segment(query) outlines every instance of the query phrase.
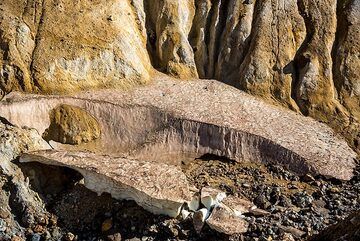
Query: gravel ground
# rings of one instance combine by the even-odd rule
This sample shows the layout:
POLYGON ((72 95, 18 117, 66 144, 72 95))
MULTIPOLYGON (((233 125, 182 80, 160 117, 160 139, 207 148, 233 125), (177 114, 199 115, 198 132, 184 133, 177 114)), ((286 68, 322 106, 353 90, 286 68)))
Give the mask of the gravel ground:
POLYGON ((193 183, 199 188, 204 185, 208 185, 220 188, 228 193, 245 197, 253 201, 257 206, 270 212, 272 215, 257 218, 253 217, 246 217, 250 224, 250 229, 244 236, 244 240, 282 240, 285 231, 291 233, 295 239, 302 240, 345 218, 351 213, 360 209, 360 169, 358 165, 354 178, 348 182, 340 182, 336 180, 327 180, 321 177, 314 177, 310 176, 300 177, 289 172, 278 166, 246 163, 235 163, 225 160, 211 160, 211 158, 206 160, 197 160, 189 164, 184 163, 184 170, 188 177, 191 183, 193 183))
MULTIPOLYGON (((245 217, 250 224, 248 232, 242 235, 228 236, 217 233, 206 226, 200 234, 196 233, 190 220, 186 221, 153 215, 131 201, 119 201, 112 199, 107 193, 99 196, 88 190, 76 179, 69 180, 69 170, 58 168, 47 169, 41 165, 34 165, 22 166, 23 172, 35 175, 41 175, 41 179, 34 177, 38 182, 32 184, 46 204, 46 208, 51 214, 25 230, 27 239, 32 241, 51 240, 111 240, 115 241, 124 240, 211 240, 304 240, 331 225, 340 221, 353 212, 360 209, 360 167, 356 171, 355 176, 350 182, 342 182, 309 176, 299 177, 278 166, 248 163, 236 163, 229 160, 210 157, 183 163, 182 168, 190 183, 198 188, 205 186, 210 186, 218 188, 229 194, 250 199, 259 207, 268 211, 270 215, 259 217, 250 216, 245 217)), ((2 224, 0 218, 0 230, 2 224)))

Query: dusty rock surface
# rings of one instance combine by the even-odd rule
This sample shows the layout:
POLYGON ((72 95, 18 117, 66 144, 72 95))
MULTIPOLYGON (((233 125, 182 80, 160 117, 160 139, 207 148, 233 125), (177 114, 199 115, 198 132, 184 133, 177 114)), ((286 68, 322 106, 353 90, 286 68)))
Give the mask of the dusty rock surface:
POLYGON ((0 125, 0 212, 0 239, 5 240, 9 240, 14 237, 24 238, 25 228, 34 228, 39 220, 45 221, 49 218, 49 214, 44 207, 44 203, 39 197, 29 186, 29 179, 25 177, 19 168, 10 162, 23 152, 42 149, 49 149, 50 147, 34 129, 22 129, 11 125, 1 118, 0 125))
POLYGON ((111 91, 85 92, 74 97, 58 96, 25 95, 17 94, 11 95, 0 103, 0 114, 19 126, 28 126, 37 129, 41 134, 50 125, 48 116, 50 111, 59 104, 67 104, 80 107, 93 116, 100 123, 102 136, 97 144, 97 152, 112 153, 116 152, 132 156, 137 159, 173 163, 186 157, 195 158, 207 154, 222 156, 239 161, 243 160, 259 162, 279 163, 302 175, 309 173, 348 180, 352 175, 352 171, 355 166, 355 154, 342 139, 335 135, 331 129, 315 121, 285 109, 272 106, 222 83, 207 80, 187 82, 177 81, 162 77, 154 84, 127 91, 111 91))
POLYGON ((327 0, 300 0, 276 1, 266 0, 236 1, 185 0, 180 2, 171 0, 158 1, 148 0, 99 0, 94 3, 90 1, 23 0, 19 1, 5 0, 0 4, 1 88, 6 93, 12 89, 30 92, 55 93, 106 87, 128 87, 148 82, 155 69, 183 79, 196 78, 214 78, 261 97, 272 103, 276 103, 326 123, 345 136, 354 149, 359 150, 359 92, 359 50, 360 2, 356 0, 345 1, 327 0))
POLYGON ((27 154, 23 154, 20 158, 20 162, 37 162, 50 165, 67 167, 75 170, 81 173, 84 178, 85 186, 89 189, 99 194, 108 193, 117 199, 122 199, 133 200, 139 205, 155 214, 162 214, 174 217, 178 216, 184 203, 191 201, 192 197, 186 177, 178 167, 158 163, 107 156, 103 156, 90 153, 82 152, 49 151, 41 151, 27 154))
POLYGON ((57 93, 67 91, 72 91, 90 88, 109 87, 126 87, 143 83, 147 81, 149 77, 150 62, 146 47, 146 36, 139 29, 139 20, 141 12, 134 11, 135 6, 131 5, 130 1, 116 0, 106 1, 102 0, 94 2, 90 1, 79 1, 81 2, 48 0, 14 1, 9 0, 1 2, 0 13, 1 19, 0 23, 1 63, 1 85, 3 90, 18 89, 29 92, 57 93))
POLYGON ((59 105, 52 110, 49 114, 50 121, 50 125, 48 129, 46 129, 43 135, 45 140, 49 141, 52 140, 65 144, 76 144, 87 143, 94 140, 99 138, 101 133, 99 125, 95 118, 80 108, 68 105, 59 105))
POLYGON ((211 228, 221 233, 224 233, 228 235, 232 235, 236 234, 245 233, 248 229, 248 222, 243 219, 242 219, 235 215, 235 213, 228 207, 224 205, 220 204, 220 205, 216 206, 209 217, 206 221, 206 222, 209 226, 211 228))

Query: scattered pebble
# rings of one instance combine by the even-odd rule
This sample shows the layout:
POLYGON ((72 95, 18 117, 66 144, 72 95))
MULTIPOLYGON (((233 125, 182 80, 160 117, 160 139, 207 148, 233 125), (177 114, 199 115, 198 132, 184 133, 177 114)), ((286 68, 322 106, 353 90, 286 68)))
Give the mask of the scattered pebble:
POLYGON ((101 230, 103 233, 109 231, 112 227, 113 223, 112 225, 112 219, 110 218, 107 219, 103 221, 105 222, 102 223, 101 230))

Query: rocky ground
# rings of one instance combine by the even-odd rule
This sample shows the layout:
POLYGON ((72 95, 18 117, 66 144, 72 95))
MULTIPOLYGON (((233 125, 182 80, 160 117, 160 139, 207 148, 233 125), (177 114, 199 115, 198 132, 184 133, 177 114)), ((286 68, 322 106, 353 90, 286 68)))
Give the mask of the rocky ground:
POLYGON ((0 8, 0 240, 19 241, 25 239, 33 241, 52 240, 215 240, 360 240, 360 173, 359 162, 352 180, 344 182, 328 180, 321 176, 297 176, 308 173, 346 180, 351 179, 354 166, 355 152, 360 153, 360 13, 360 0, 285 0, 281 1, 265 0, 181 0, 101 0, 91 1, 51 0, 1 0, 0 8), (250 225, 246 233, 235 236, 220 235, 205 225, 201 233, 195 232, 191 219, 183 221, 149 213, 132 201, 118 201, 105 194, 99 196, 85 188, 82 178, 71 169, 13 162, 22 153, 51 148, 43 139, 56 142, 55 149, 71 144, 84 144, 73 149, 97 150, 102 154, 121 154, 139 160, 178 163, 172 156, 183 158, 183 153, 198 157, 209 152, 238 161, 246 160, 252 163, 241 163, 213 156, 183 162, 181 166, 190 184, 200 188, 207 186, 218 188, 233 196, 249 199, 264 211, 244 217, 250 225), (16 91, 35 95, 12 99, 16 91), (252 164, 256 161, 282 164, 283 166, 252 164), (40 97, 44 94, 65 94, 57 97, 40 97), (333 129, 328 128, 304 116, 311 117, 333 129), (272 105, 284 107, 276 110, 272 105), (338 134, 346 139, 337 138, 338 134), (257 97, 251 97, 241 91, 257 97))
MULTIPOLYGON (((118 201, 105 194, 98 196, 84 187, 80 180, 82 178, 75 172, 65 168, 45 167, 41 164, 19 164, 26 177, 30 177, 30 182, 34 190, 38 190, 40 198, 44 201, 48 214, 37 220, 30 228, 24 229, 27 238, 32 241, 47 240, 295 240, 304 240, 329 226, 340 221, 355 211, 360 209, 360 170, 359 166, 354 177, 350 182, 342 182, 311 176, 299 177, 277 166, 246 163, 238 163, 212 156, 205 156, 204 158, 182 163, 182 168, 191 184, 197 187, 210 186, 216 187, 230 194, 250 199, 259 207, 268 211, 267 215, 245 217, 250 224, 248 232, 242 235, 228 236, 217 233, 206 226, 200 234, 196 233, 190 220, 173 219, 163 216, 156 216, 146 211, 131 201, 118 201)), ((0 218, 0 232, 6 233, 5 214, 0 218)), ((12 234, 3 235, 4 241, 12 234)), ((351 240, 357 240, 358 236, 354 236, 351 240)))
POLYGON ((189 178, 196 186, 209 185, 218 187, 226 192, 249 198, 259 207, 269 211, 270 215, 256 218, 252 217, 246 219, 251 223, 249 231, 244 236, 244 240, 252 240, 257 238, 260 240, 281 240, 284 232, 290 232, 295 239, 303 239, 317 233, 324 228, 341 220, 351 213, 360 209, 360 170, 358 165, 356 174, 352 180, 348 182, 341 182, 334 180, 327 180, 321 177, 313 177, 309 175, 302 177, 297 176, 289 172, 278 166, 269 165, 247 164, 232 163, 228 161, 210 160, 198 160, 193 164, 185 165, 185 170, 189 178))

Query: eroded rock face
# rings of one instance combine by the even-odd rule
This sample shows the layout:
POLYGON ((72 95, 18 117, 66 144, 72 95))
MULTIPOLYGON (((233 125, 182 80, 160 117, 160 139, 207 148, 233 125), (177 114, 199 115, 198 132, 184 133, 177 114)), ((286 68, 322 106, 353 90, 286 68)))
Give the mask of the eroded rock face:
POLYGON ((163 1, 153 0, 147 0, 149 1, 144 1, 146 13, 147 21, 146 25, 149 36, 148 47, 153 59, 154 66, 167 73, 180 78, 191 78, 198 77, 194 57, 193 51, 188 40, 189 33, 192 27, 192 22, 195 12, 194 2, 191 0, 178 1, 168 0, 163 1))
POLYGON ((358 0, 345 1, 327 0, 285 0, 278 1, 264 0, 243 1, 231 0, 227 1, 193 0, 176 1, 130 0, 68 1, 42 0, 20 1, 4 0, 1 6, 0 41, 1 89, 5 92, 15 89, 31 92, 53 93, 91 88, 132 86, 147 82, 154 68, 166 73, 183 79, 196 78, 214 78, 261 97, 272 103, 276 103, 324 122, 345 136, 354 149, 358 150, 360 141, 359 128, 360 99, 359 82, 359 26, 360 4, 358 0))
POLYGON ((28 95, 24 96, 15 94, 0 103, 0 114, 19 126, 27 126, 35 128, 41 133, 50 125, 48 115, 51 110, 60 104, 68 104, 80 107, 96 118, 102 129, 100 141, 95 150, 101 153, 112 153, 132 156, 137 159, 173 163, 187 157, 193 158, 208 154, 224 156, 237 161, 267 162, 280 164, 301 175, 308 173, 341 179, 348 180, 352 177, 356 154, 349 148, 345 141, 337 137, 331 129, 313 120, 284 109, 274 107, 224 84, 214 81, 207 81, 181 82, 163 78, 152 85, 138 88, 130 92, 124 91, 103 91, 79 94, 75 97, 46 96, 28 95))
POLYGON ((82 152, 50 151, 41 151, 28 154, 23 154, 20 158, 20 162, 39 162, 44 164, 69 167, 81 173, 84 178, 86 187, 91 190, 100 194, 104 192, 109 193, 116 199, 121 199, 134 200, 139 205, 151 212, 157 214, 164 214, 173 217, 178 216, 183 204, 191 201, 191 195, 186 177, 178 167, 157 163, 114 157, 98 155, 90 153, 82 152))
POLYGON ((0 163, 2 168, 6 169, 7 165, 10 165, 9 162, 15 159, 20 153, 29 151, 45 149, 50 149, 50 146, 43 140, 39 134, 36 129, 23 128, 24 129, 13 126, 10 124, 5 124, 0 121, 0 136, 1 134, 0 143, 0 163))
POLYGON ((39 219, 46 219, 48 214, 42 201, 36 193, 30 189, 28 181, 24 176, 20 169, 14 164, 10 162, 23 152, 44 149, 49 149, 50 147, 34 129, 24 129, 0 122, 0 194, 0 200, 1 224, 0 237, 6 240, 10 240, 13 234, 17 234, 21 235, 21 238, 25 238, 23 234, 25 228, 34 228, 34 226, 39 219))
POLYGON ((53 140, 65 144, 75 144, 86 143, 99 138, 101 133, 100 127, 96 119, 89 114, 85 111, 78 107, 67 105, 60 105, 50 111, 50 124, 49 128, 45 131, 43 135, 45 140, 53 140))
POLYGON ((16 1, 7 0, 1 4, 0 12, 1 20, 0 24, 1 62, 1 85, 3 90, 18 89, 29 92, 55 93, 98 87, 125 87, 146 82, 149 76, 150 62, 146 48, 146 36, 139 29, 137 19, 139 13, 129 1, 117 0, 81 1, 77 2, 69 1, 44 0, 16 1))

